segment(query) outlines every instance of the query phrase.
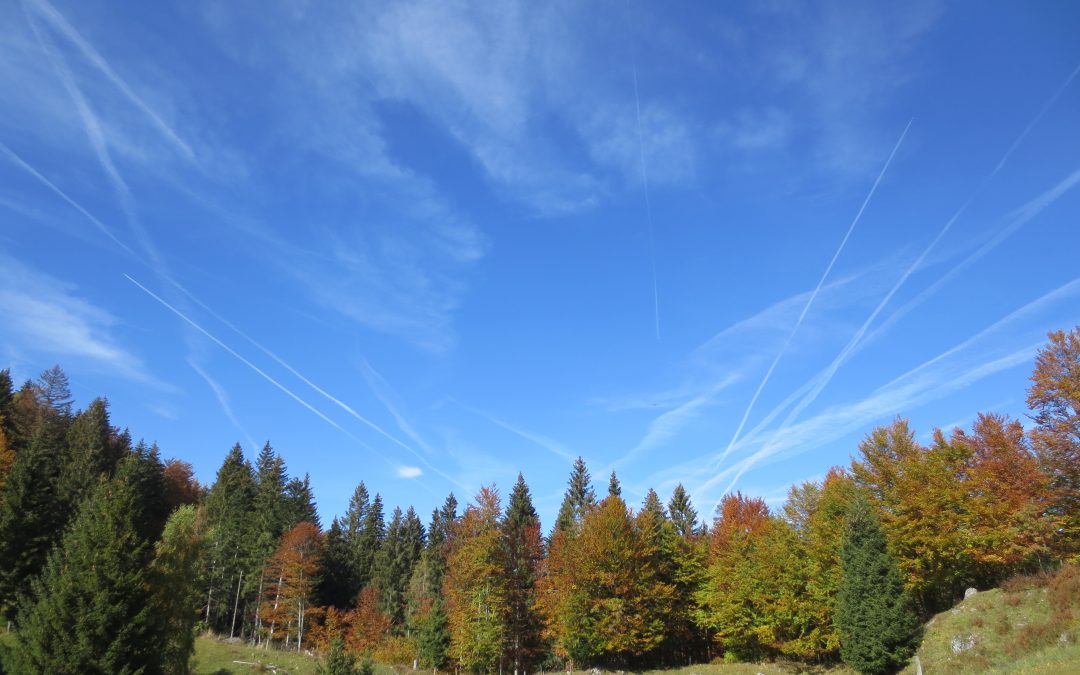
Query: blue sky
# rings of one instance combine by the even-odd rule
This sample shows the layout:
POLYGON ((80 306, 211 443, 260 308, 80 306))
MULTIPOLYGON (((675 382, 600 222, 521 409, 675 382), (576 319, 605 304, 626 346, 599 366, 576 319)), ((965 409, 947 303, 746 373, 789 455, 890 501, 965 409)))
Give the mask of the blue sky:
POLYGON ((425 514, 452 489, 462 499, 492 480, 505 490, 523 471, 549 528, 574 456, 585 456, 601 492, 613 467, 632 502, 655 486, 665 499, 681 480, 703 514, 729 489, 782 501, 788 486, 848 462, 863 434, 903 413, 926 439, 934 426, 968 425, 978 410, 1021 415, 1034 353, 1047 331, 1080 323, 1080 7, 1074 3, 664 3, 626 2, 176 3, 127 4, 28 0, 0 6, 0 360, 22 379, 58 362, 69 372, 79 405, 105 393, 116 421, 192 463, 207 482, 236 440, 252 455, 268 438, 295 473, 310 472, 324 520, 341 511, 361 478, 391 504, 412 504, 425 514))

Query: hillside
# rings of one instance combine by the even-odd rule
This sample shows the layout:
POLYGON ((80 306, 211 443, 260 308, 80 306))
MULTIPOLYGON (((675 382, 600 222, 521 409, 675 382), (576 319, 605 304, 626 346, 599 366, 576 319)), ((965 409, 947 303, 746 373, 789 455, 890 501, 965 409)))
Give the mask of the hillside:
MULTIPOLYGON (((979 593, 937 615, 928 622, 924 639, 918 651, 924 673, 1041 673, 1045 674, 1080 671, 1080 574, 1076 568, 1069 567, 1052 576, 1019 577, 1005 583, 1002 587, 979 593)), ((913 661, 902 673, 909 674, 917 672, 913 661)))

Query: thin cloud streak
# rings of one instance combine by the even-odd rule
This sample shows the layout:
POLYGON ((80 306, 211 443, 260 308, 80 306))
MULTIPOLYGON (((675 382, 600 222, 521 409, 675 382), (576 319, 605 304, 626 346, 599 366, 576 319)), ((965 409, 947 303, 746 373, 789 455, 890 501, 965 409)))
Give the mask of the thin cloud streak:
POLYGON ((382 459, 394 468, 398 465, 384 455, 380 453, 363 441, 290 390, 228 346, 201 326, 127 274, 122 275, 145 293, 169 310, 238 360, 295 401, 327 423, 343 433, 366 449, 382 459))
POLYGON ((539 434, 518 427, 504 421, 484 411, 466 404, 453 397, 448 397, 447 400, 465 410, 484 418, 493 424, 525 439, 570 462, 575 462, 579 455, 572 452, 559 442, 539 434))
MULTIPOLYGON (((913 271, 917 268, 968 207, 1005 164, 1014 151, 1080 71, 1079 65, 1069 76, 1022 132, 1002 157, 997 166, 975 190, 947 222, 939 233, 885 297, 849 343, 824 372, 815 377, 814 384, 811 389, 791 412, 773 437, 781 435, 798 414, 810 404, 827 384, 845 359, 860 345, 860 341, 867 328, 913 271)), ((870 338, 883 334, 883 330, 933 294, 965 268, 979 259, 1017 229, 1048 206, 1076 183, 1080 172, 1075 172, 1063 181, 1018 211, 1018 218, 983 246, 927 289, 892 315, 870 338)))
POLYGON ((251 452, 257 451, 257 446, 250 434, 239 421, 234 412, 231 406, 228 395, 224 388, 203 370, 194 359, 187 359, 188 365, 206 382, 213 392, 226 416, 236 429, 241 432, 249 443, 249 447, 251 452))
POLYGON ((393 389, 392 385, 373 367, 367 359, 363 358, 361 364, 363 373, 371 391, 392 416, 401 431, 429 454, 434 452, 430 446, 415 430, 409 421, 401 413, 389 394, 384 390, 388 388, 393 389))
POLYGON ((1080 72, 1080 64, 1078 64, 1050 98, 1007 150, 991 173, 987 180, 993 178, 1005 165, 1013 153, 1067 88, 1080 72))
POLYGON ((905 127, 854 218, 840 244, 803 308, 796 322, 754 393, 727 447, 718 461, 722 462, 732 451, 749 417, 754 406, 776 367, 786 352, 809 310, 858 223, 913 123, 913 118, 905 127))
POLYGON ((250 343, 315 391, 339 407, 351 416, 410 453, 434 472, 463 489, 469 489, 446 473, 434 466, 420 453, 370 420, 356 412, 353 408, 317 385, 273 352, 249 336, 237 326, 220 315, 178 283, 173 282, 175 287, 202 308, 250 343))
POLYGON ((89 62, 105 75, 107 79, 115 85, 133 105, 145 114, 158 132, 189 161, 195 162, 195 156, 191 146, 187 143, 116 73, 100 53, 82 37, 58 10, 46 0, 31 0, 23 4, 28 13, 31 8, 42 18, 80 50, 89 62))
MULTIPOLYGON (((661 342, 660 320, 654 232, 647 166, 643 136, 638 76, 636 61, 636 48, 633 42, 633 32, 628 12, 627 19, 631 41, 631 58, 638 144, 648 231, 648 240, 654 299, 654 310, 656 341, 661 342)), ((626 5, 629 11, 629 0, 628 0, 626 5)))
MULTIPOLYGON (((874 391, 867 401, 879 401, 906 381, 951 357, 964 352, 986 336, 1017 320, 1028 316, 1057 302, 1080 293, 1080 277, 1026 304, 957 345, 901 375, 874 391)), ((941 391, 941 395, 953 391, 993 372, 1017 365, 1032 356, 1042 344, 1041 340, 1013 353, 968 371, 967 376, 949 379, 934 391, 941 391)), ((728 494, 742 475, 760 461, 787 447, 799 444, 790 432, 788 419, 780 430, 774 433, 758 452, 743 461, 734 478, 722 494, 728 494)), ((917 383, 908 387, 915 389, 918 396, 914 395, 895 406, 896 411, 906 406, 926 402, 925 392, 919 392, 917 383)), ((706 489, 717 481, 713 480, 702 487, 706 489)), ((822 416, 833 414, 826 411, 822 416)))
POLYGON ((2 142, 0 142, 0 150, 18 167, 36 179, 47 187, 84 216, 112 241, 126 252, 139 259, 135 251, 118 238, 104 223, 93 215, 37 170, 2 142))

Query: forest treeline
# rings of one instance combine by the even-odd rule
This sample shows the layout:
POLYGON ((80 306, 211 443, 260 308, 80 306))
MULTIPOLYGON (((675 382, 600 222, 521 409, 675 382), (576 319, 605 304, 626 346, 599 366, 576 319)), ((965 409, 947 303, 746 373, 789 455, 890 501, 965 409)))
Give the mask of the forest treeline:
POLYGON ((191 467, 112 425, 104 398, 74 412, 65 374, 57 367, 15 389, 7 370, 0 372, 0 609, 15 639, 2 667, 17 673, 187 673, 197 631, 243 640, 260 647, 323 653, 325 672, 351 672, 360 659, 478 672, 531 672, 568 666, 637 669, 708 661, 789 659, 817 663, 843 660, 862 672, 885 672, 908 660, 919 640, 922 620, 959 600, 967 587, 988 588, 1013 575, 1075 563, 1080 557, 1080 332, 1054 332, 1038 354, 1027 395, 1031 425, 996 414, 979 414, 970 429, 937 430, 924 445, 903 418, 874 430, 861 442, 849 466, 830 469, 823 479, 794 486, 780 509, 741 493, 725 495, 712 518, 701 518, 681 484, 665 501, 652 489, 640 505, 627 504, 615 473, 599 492, 581 458, 574 464, 555 524, 545 534, 521 474, 505 496, 493 485, 482 488, 462 509, 452 493, 424 524, 412 507, 387 509, 379 494, 360 481, 344 513, 322 527, 308 479, 290 476, 282 459, 268 443, 252 462, 233 446, 208 489, 195 481, 191 467))

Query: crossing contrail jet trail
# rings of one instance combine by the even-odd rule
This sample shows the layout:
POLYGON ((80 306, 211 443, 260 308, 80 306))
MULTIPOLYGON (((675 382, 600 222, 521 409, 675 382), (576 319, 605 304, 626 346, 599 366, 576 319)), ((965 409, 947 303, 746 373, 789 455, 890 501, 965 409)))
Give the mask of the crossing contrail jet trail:
POLYGON ((850 225, 840 244, 803 308, 797 320, 754 393, 729 444, 720 457, 721 462, 728 456, 736 444, 754 406, 776 367, 786 352, 799 328, 850 237, 899 149, 913 121, 909 120, 850 225))

